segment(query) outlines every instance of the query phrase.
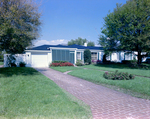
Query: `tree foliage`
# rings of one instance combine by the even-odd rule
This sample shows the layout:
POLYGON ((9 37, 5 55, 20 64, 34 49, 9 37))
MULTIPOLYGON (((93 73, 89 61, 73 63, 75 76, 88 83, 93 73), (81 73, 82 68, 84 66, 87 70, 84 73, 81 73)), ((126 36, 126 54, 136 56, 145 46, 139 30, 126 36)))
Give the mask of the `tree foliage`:
POLYGON ((40 27, 41 24, 40 19, 41 14, 38 12, 38 8, 36 4, 31 1, 33 0, 0 0, 0 50, 4 50, 8 53, 14 54, 17 53, 21 53, 24 51, 26 47, 32 44, 32 40, 34 40, 40 35, 38 35, 40 27))
POLYGON ((78 38, 78 39, 73 40, 73 39, 70 41, 68 41, 68 45, 75 45, 73 44, 80 45, 84 45, 84 43, 88 42, 87 46, 95 46, 94 42, 92 42, 90 41, 89 43, 87 39, 83 39, 79 37, 78 38))
POLYGON ((88 46, 95 46, 95 43, 91 41, 89 41, 87 45, 88 46))
POLYGON ((89 49, 85 49, 84 52, 84 62, 90 64, 91 64, 91 51, 89 49))
POLYGON ((137 51, 138 53, 138 62, 140 65, 142 57, 141 52, 147 52, 147 54, 150 50, 150 0, 128 0, 126 4, 122 5, 117 4, 117 6, 112 13, 108 14, 104 19, 105 23, 102 29, 102 34, 105 34, 99 37, 99 44, 103 46, 106 52, 112 52, 110 51, 120 50, 137 51))

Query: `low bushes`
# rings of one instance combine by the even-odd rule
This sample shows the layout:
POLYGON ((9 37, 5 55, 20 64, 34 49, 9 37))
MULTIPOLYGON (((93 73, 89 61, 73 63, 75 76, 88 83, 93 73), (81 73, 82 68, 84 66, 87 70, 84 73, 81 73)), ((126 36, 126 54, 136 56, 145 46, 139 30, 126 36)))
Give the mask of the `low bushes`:
POLYGON ((51 63, 66 63, 68 61, 54 61, 51 63))
POLYGON ((100 60, 92 60, 92 64, 101 64, 103 62, 100 60))
POLYGON ((122 63, 125 64, 137 64, 137 61, 135 60, 122 60, 122 63))
POLYGON ((104 78, 114 80, 130 80, 135 78, 135 76, 134 75, 122 72, 119 73, 117 69, 116 72, 108 73, 110 72, 105 72, 103 75, 104 78))
POLYGON ((96 63, 97 64, 101 64, 103 62, 101 60, 97 60, 96 63))
POLYGON ((146 63, 150 64, 150 58, 147 58, 146 61, 146 63))
POLYGON ((140 64, 139 65, 137 64, 130 64, 129 67, 133 68, 142 69, 149 70, 149 66, 144 65, 140 64))
POLYGON ((77 60, 76 65, 77 66, 83 66, 84 64, 82 60, 77 60))
POLYGON ((26 63, 24 62, 20 62, 19 65, 19 67, 25 67, 26 63))
POLYGON ((10 65, 8 66, 12 67, 16 67, 18 66, 14 63, 10 63, 10 65))
POLYGON ((50 64, 50 68, 51 67, 64 66, 75 66, 71 63, 69 62, 62 62, 58 63, 54 63, 50 64))

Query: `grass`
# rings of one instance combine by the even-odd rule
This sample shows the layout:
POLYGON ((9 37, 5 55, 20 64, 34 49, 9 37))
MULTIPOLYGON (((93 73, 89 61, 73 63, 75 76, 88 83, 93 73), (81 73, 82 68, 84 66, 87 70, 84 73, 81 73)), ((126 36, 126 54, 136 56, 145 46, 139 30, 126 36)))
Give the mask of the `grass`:
POLYGON ((49 67, 52 69, 62 72, 64 72, 76 70, 80 70, 81 69, 71 66, 64 66, 62 67, 49 67))
POLYGON ((3 62, 0 62, 0 65, 3 65, 3 62))
POLYGON ((121 72, 127 72, 131 74, 142 76, 150 77, 150 70, 142 69, 131 68, 127 65, 123 64, 102 64, 96 65, 90 64, 92 65, 87 65, 80 67, 83 68, 88 68, 98 70, 111 71, 115 72, 117 70, 121 72))
POLYGON ((22 118, 30 119, 34 118, 45 119, 57 119, 61 118, 66 119, 70 119, 75 118, 73 119, 91 118, 91 112, 89 107, 82 102, 71 96, 60 88, 52 81, 40 73, 35 70, 31 68, 21 67, 15 67, 13 68, 0 68, 0 118, 2 119, 9 118, 13 119, 22 118))
MULTIPOLYGON (((85 69, 79 68, 74 67, 74 70, 71 72, 67 74, 78 77, 94 83, 96 84, 100 84, 114 89, 131 95, 134 96, 147 99, 150 99, 150 78, 140 77, 136 76, 135 79, 131 80, 108 80, 104 78, 103 77, 104 72, 96 70, 89 69, 85 69)), ((67 69, 64 67, 61 67, 61 71, 63 71, 63 68, 65 69, 64 72, 67 69)), ((56 67, 55 70, 59 70, 60 67, 56 67)))

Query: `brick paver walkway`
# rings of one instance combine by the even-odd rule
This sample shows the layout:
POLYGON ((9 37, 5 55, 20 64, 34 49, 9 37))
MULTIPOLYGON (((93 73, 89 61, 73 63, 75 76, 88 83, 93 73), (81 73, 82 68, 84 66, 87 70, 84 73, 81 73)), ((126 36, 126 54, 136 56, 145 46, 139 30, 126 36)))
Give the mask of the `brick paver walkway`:
POLYGON ((0 65, 0 68, 4 67, 2 66, 4 65, 0 65))
POLYGON ((139 98, 133 97, 129 95, 121 93, 100 85, 97 85, 79 78, 78 78, 65 74, 62 73, 49 68, 36 68, 37 70, 52 80, 58 85, 79 99, 90 105, 94 119, 150 119, 150 100, 141 99, 139 98))

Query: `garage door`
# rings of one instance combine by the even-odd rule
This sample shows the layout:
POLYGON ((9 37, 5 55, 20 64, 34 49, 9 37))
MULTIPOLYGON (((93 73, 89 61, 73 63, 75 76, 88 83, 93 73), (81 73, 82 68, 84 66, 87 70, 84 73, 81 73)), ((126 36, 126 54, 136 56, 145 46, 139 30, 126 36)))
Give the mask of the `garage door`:
POLYGON ((31 54, 32 56, 32 67, 48 67, 48 62, 47 59, 48 61, 48 57, 47 53, 33 53, 31 54))

